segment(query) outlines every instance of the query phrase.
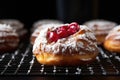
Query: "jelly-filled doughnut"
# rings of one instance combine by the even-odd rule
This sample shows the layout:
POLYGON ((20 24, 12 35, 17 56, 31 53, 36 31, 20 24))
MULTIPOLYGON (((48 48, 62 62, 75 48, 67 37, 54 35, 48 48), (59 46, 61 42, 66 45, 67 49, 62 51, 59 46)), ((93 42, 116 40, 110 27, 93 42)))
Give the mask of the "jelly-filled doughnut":
POLYGON ((74 22, 70 24, 65 24, 53 26, 46 28, 42 30, 41 31, 40 35, 37 37, 33 46, 33 53, 36 57, 37 61, 42 64, 49 65, 54 65, 67 66, 71 66, 87 64, 95 60, 97 55, 98 55, 98 49, 96 39, 93 33, 89 28, 84 25, 79 25, 75 22, 74 22))

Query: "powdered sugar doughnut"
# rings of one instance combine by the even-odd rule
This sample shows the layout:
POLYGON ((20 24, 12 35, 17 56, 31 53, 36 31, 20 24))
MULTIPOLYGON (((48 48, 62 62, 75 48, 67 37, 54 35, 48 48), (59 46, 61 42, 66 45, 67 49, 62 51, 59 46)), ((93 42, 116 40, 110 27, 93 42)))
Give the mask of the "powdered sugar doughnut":
POLYGON ((117 26, 111 30, 107 36, 106 37, 104 43, 104 47, 108 50, 112 52, 118 52, 119 54, 120 50, 120 25, 117 26))
POLYGON ((115 27, 117 24, 115 22, 104 20, 97 20, 99 19, 95 20, 88 21, 85 23, 83 24, 86 25, 91 28, 94 32, 97 39, 98 44, 102 44, 104 42, 105 38, 111 29, 115 27))
POLYGON ((7 52, 15 50, 17 47, 19 42, 19 38, 18 35, 13 28, 9 25, 4 24, 0 24, 0 52, 7 52))
POLYGON ((6 24, 10 25, 13 29, 15 29, 20 38, 21 39, 25 39, 22 37, 26 36, 27 32, 28 31, 24 28, 24 24, 18 20, 14 19, 1 19, 0 22, 2 24, 6 24))
POLYGON ((96 43, 96 39, 93 33, 89 28, 84 25, 79 25, 75 23, 70 23, 72 24, 65 24, 58 26, 53 26, 43 29, 35 41, 34 45, 33 46, 33 53, 36 57, 39 63, 40 62, 41 64, 52 65, 74 65, 85 64, 90 62, 94 60, 98 54, 98 49, 96 43), (64 32, 61 32, 62 31, 64 32))

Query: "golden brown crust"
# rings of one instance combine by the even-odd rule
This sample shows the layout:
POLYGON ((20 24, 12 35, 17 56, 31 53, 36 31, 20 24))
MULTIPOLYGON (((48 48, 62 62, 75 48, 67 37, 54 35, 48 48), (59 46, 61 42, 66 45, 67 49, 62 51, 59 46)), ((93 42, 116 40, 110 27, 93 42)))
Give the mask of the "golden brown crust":
MULTIPOLYGON (((88 53, 80 55, 64 55, 66 56, 61 55, 57 55, 50 53, 40 53, 42 54, 37 54, 35 55, 38 62, 42 64, 49 65, 57 65, 62 66, 60 65, 65 66, 71 66, 82 65, 87 64, 95 60, 97 55, 99 54, 97 53, 90 54, 92 53, 88 54, 90 53, 88 53)), ((78 54, 77 52, 76 54, 78 54)))
POLYGON ((105 38, 107 34, 104 34, 100 35, 95 35, 97 40, 97 44, 100 45, 105 41, 105 38))
POLYGON ((120 41, 112 40, 105 40, 104 45, 105 49, 107 49, 109 51, 114 52, 118 52, 119 54, 120 50, 120 41))
POLYGON ((116 33, 112 34, 112 31, 106 38, 104 42, 104 45, 105 49, 109 50, 107 51, 116 52, 120 52, 120 39, 114 39, 119 36, 120 36, 120 35, 114 34, 116 33))

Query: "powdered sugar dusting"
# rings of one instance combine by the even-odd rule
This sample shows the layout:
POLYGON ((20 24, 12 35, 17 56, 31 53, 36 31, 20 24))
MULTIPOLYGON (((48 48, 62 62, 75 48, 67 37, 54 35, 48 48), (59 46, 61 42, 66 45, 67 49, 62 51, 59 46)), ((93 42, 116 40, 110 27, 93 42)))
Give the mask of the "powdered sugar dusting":
POLYGON ((14 29, 9 26, 11 25, 4 24, 0 24, 0 31, 12 31, 14 29))
POLYGON ((116 36, 115 39, 116 40, 120 40, 120 36, 116 36))
POLYGON ((1 24, 5 24, 9 25, 15 29, 18 30, 22 29, 24 25, 19 21, 14 19, 1 19, 0 22, 1 24))
POLYGON ((111 29, 115 27, 117 24, 117 23, 110 21, 100 19, 96 19, 96 20, 87 21, 87 22, 83 24, 86 25, 94 31, 95 35, 107 35, 111 29))
MULTIPOLYGON (((15 32, 15 30, 9 25, 4 24, 0 24, 0 37, 4 37, 12 35, 13 36, 18 36, 15 32)), ((1 40, 0 42, 3 42, 5 40, 1 40)))
POLYGON ((120 33, 120 25, 119 25, 115 27, 110 31, 116 31, 114 32, 119 31, 120 33))
POLYGON ((120 25, 119 25, 115 27, 109 32, 109 33, 106 38, 107 40, 108 38, 113 36, 114 37, 112 39, 116 40, 120 40, 120 25))
MULTIPOLYGON (((48 29, 51 29, 58 28, 53 26, 53 27, 46 28, 40 31, 42 32, 40 34, 35 41, 34 45, 33 46, 33 53, 39 53, 39 49, 41 51, 54 53, 55 54, 61 53, 63 54, 68 53, 66 54, 71 54, 73 53, 74 55, 74 52, 82 54, 86 53, 81 51, 83 50, 81 49, 86 50, 91 52, 96 51, 97 47, 96 43, 96 39, 93 33, 89 28, 84 25, 80 25, 80 30, 76 33, 70 36, 65 38, 60 39, 59 38, 57 42, 48 43, 46 37, 46 36, 48 29), (80 34, 78 33, 82 30, 86 31, 82 34, 80 34), (88 46, 84 46, 87 44, 85 43, 86 42, 87 42, 88 46), (82 42, 81 40, 85 41, 85 42, 82 42)), ((65 25, 67 25, 66 23, 65 25)))
POLYGON ((95 30, 97 29, 100 30, 107 30, 111 29, 117 25, 115 22, 104 20, 93 20, 89 21, 85 23, 83 23, 92 29, 95 30))

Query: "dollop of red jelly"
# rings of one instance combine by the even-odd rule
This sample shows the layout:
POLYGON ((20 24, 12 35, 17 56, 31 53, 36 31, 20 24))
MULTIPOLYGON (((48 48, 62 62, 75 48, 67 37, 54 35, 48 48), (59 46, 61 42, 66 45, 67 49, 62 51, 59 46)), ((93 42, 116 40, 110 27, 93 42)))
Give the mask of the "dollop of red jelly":
POLYGON ((55 42, 59 39, 67 37, 77 32, 78 30, 79 32, 80 27, 78 23, 74 22, 71 23, 67 25, 62 26, 58 28, 55 28, 57 29, 53 31, 49 31, 48 30, 47 35, 48 42, 55 42))

